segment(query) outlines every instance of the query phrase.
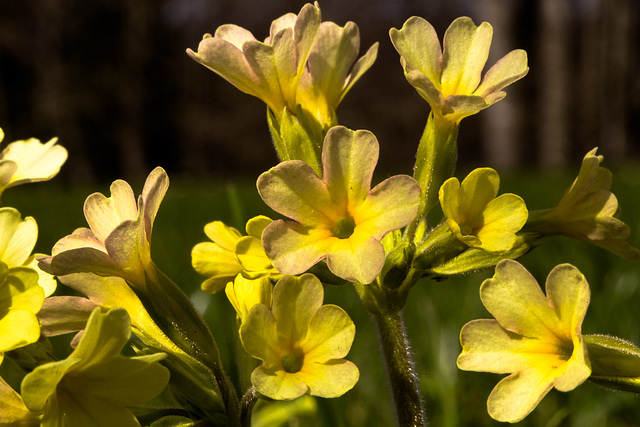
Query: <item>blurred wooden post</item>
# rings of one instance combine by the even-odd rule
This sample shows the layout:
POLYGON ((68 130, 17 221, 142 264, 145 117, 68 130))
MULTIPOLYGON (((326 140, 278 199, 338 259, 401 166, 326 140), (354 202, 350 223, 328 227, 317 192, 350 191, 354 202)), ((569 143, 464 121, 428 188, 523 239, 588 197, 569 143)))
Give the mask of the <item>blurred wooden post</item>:
MULTIPOLYGON (((508 95, 501 101, 480 113, 482 120, 482 144, 487 163, 497 168, 513 168, 518 166, 521 149, 521 142, 517 132, 521 127, 519 102, 512 88, 507 88, 508 95)), ((492 42, 490 54, 485 71, 496 62, 510 51, 517 48, 514 44, 513 32, 514 28, 513 15, 514 3, 497 0, 484 0, 481 4, 482 19, 489 22, 494 27, 494 37, 492 42)), ((481 22, 476 22, 477 26, 481 22)))
POLYGON ((567 97, 570 91, 568 47, 570 30, 568 21, 569 7, 568 1, 558 0, 541 0, 540 4, 539 46, 538 61, 535 65, 539 78, 538 83, 536 113, 537 118, 536 123, 540 147, 540 161, 543 166, 550 167, 559 167, 565 164, 569 148, 568 129, 568 116, 567 97))

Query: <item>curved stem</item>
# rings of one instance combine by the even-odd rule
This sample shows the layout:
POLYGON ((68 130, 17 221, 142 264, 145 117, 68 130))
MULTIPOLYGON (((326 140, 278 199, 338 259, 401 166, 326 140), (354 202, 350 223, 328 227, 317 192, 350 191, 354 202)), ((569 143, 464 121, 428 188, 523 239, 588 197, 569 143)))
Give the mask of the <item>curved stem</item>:
POLYGON ((254 406, 258 399, 258 393, 254 387, 250 387, 242 398, 240 406, 240 416, 241 422, 243 427, 247 427, 251 426, 251 420, 252 410, 254 406))

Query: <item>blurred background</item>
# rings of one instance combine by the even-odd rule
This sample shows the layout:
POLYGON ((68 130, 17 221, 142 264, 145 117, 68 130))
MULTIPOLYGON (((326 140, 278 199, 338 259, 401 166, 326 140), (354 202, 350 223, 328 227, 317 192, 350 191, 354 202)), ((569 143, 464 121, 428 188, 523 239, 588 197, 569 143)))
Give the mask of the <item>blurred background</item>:
MULTIPOLYGON (((56 135, 71 154, 60 179, 77 182, 81 180, 144 177, 156 165, 164 166, 172 176, 185 173, 196 177, 252 173, 256 175, 276 163, 265 119, 265 106, 258 100, 238 91, 221 78, 186 56, 185 48, 196 50, 202 35, 228 22, 248 28, 259 40, 267 36, 270 21, 287 12, 298 12, 304 1, 285 0, 24 0, 0 2, 0 124, 10 141, 34 136, 44 141, 56 135)), ((590 148, 598 146, 609 162, 621 162, 638 157, 640 98, 640 3, 636 0, 329 0, 321 2, 323 19, 343 25, 350 20, 360 25, 362 53, 376 40, 381 44, 377 62, 349 93, 338 110, 340 122, 353 129, 372 129, 382 145, 381 168, 390 171, 410 171, 416 146, 428 115, 428 106, 405 80, 397 56, 387 34, 391 27, 399 28, 412 14, 427 18, 441 37, 453 18, 467 14, 478 24, 486 20, 494 26, 494 39, 488 67, 512 49, 521 48, 529 52, 530 74, 507 89, 508 97, 484 113, 465 120, 460 135, 460 159, 463 164, 506 168, 536 167, 555 168, 578 162, 590 148)))
MULTIPOLYGON (((257 175, 277 163, 266 124, 266 106, 187 57, 185 48, 196 49, 203 35, 228 22, 250 29, 259 40, 267 36, 270 21, 287 12, 298 12, 305 2, 285 0, 0 0, 0 125, 6 134, 4 143, 33 136, 45 141, 57 135, 71 156, 54 181, 7 190, 1 202, 37 219, 40 232, 36 250, 47 254, 58 239, 85 224, 81 204, 92 191, 107 193, 110 181, 124 177, 139 195, 143 178, 158 164, 167 170, 173 181, 155 222, 152 252, 155 262, 190 295, 211 326, 230 377, 239 382, 234 312, 224 295, 209 296, 198 289, 202 279, 191 267, 190 252, 194 244, 206 239, 202 229, 207 222, 219 219, 242 230, 249 216, 269 213, 254 189, 257 175)), ((464 15, 493 24, 494 36, 488 67, 514 48, 524 48, 529 54, 530 74, 507 89, 506 99, 463 122, 459 135, 460 177, 473 166, 492 166, 502 174, 501 192, 520 193, 532 209, 553 207, 575 177, 583 156, 596 145, 614 174, 614 191, 620 201, 622 219, 632 227, 629 242, 640 248, 640 146, 640 2, 636 0, 322 0, 322 17, 342 25, 351 19, 361 27, 361 53, 376 41, 380 42, 379 59, 348 94, 338 110, 339 121, 352 129, 370 129, 381 143, 380 174, 411 173, 416 147, 427 119, 428 105, 404 79, 398 56, 387 37, 390 27, 400 28, 409 16, 420 15, 432 23, 441 37, 454 18, 464 15)), ((478 298, 478 287, 492 270, 441 282, 423 281, 414 288, 406 309, 409 336, 413 342, 420 382, 432 426, 499 426, 486 413, 486 398, 501 376, 458 371, 455 364, 460 327, 472 319, 489 317, 478 298)), ((564 238, 552 238, 520 260, 541 283, 556 264, 569 261, 583 271, 592 288, 592 302, 582 331, 616 335, 640 344, 640 270, 637 263, 624 261, 603 250, 564 238)), ((342 305, 359 326, 350 357, 360 368, 362 378, 354 389, 339 399, 315 400, 310 408, 284 407, 281 418, 265 426, 393 426, 393 415, 380 356, 372 350, 377 336, 353 289, 326 287, 326 301, 342 305)), ((551 392, 521 426, 640 426, 640 407, 636 396, 608 392, 590 383, 571 393, 551 392)))

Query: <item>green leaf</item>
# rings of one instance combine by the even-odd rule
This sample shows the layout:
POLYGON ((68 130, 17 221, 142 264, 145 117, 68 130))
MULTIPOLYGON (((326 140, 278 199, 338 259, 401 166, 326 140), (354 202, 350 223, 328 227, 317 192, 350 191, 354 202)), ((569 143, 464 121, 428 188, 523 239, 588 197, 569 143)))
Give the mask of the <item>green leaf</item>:
POLYGON ((601 335, 586 335, 585 339, 592 368, 592 375, 589 379, 593 382, 608 388, 640 394, 640 349, 630 342, 616 337, 601 335))

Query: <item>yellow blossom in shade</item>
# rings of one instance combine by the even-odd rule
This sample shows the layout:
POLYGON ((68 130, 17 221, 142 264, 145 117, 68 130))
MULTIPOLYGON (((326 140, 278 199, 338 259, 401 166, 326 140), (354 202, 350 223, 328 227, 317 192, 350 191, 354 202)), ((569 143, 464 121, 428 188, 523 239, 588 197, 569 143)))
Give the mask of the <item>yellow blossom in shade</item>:
POLYGON ((322 22, 319 27, 315 42, 312 47, 304 73, 300 79, 296 102, 319 122, 328 128, 337 124, 336 114, 335 110, 351 88, 373 64, 377 56, 378 44, 376 43, 360 58, 355 63, 360 47, 360 39, 358 27, 353 22, 349 22, 343 27, 331 22, 322 22))
POLYGON ((563 235, 579 239, 601 247, 623 258, 632 260, 640 259, 640 251, 624 241, 630 234, 630 230, 628 226, 617 218, 618 210, 618 202, 616 197, 610 190, 612 182, 612 175, 609 170, 600 166, 604 156, 596 155, 597 148, 593 148, 584 158, 578 176, 570 187, 564 194, 556 207, 549 209, 532 211, 525 229, 545 235, 563 235))
POLYGON ((390 30, 390 37, 396 49, 401 56, 401 62, 407 80, 429 104, 436 117, 457 123, 465 117, 475 114, 504 98, 505 94, 502 89, 525 76, 528 72, 527 55, 524 50, 513 50, 501 59, 482 76, 482 71, 488 58, 493 32, 491 25, 486 22, 477 27, 469 17, 462 17, 455 20, 447 30, 441 47, 436 31, 430 23, 419 17, 410 17, 400 30, 394 28, 390 30))
POLYGON ((334 305, 322 305, 324 293, 322 285, 316 277, 308 273, 300 277, 285 276, 276 283, 273 292, 273 306, 271 310, 264 304, 255 305, 249 312, 239 332, 244 349, 252 356, 261 360, 263 364, 254 370, 251 376, 252 383, 258 392, 270 398, 280 400, 291 400, 306 394, 328 398, 341 396, 355 385, 359 377, 359 371, 353 363, 342 358, 348 354, 355 335, 355 326, 344 310, 334 305))
POLYGON ((411 177, 404 175, 390 177, 371 189, 371 180, 378 157, 379 145, 374 135, 366 130, 352 131, 339 125, 329 130, 325 139, 322 155, 323 179, 319 178, 310 166, 303 162, 295 160, 283 162, 261 175, 256 184, 262 198, 270 208, 296 221, 276 220, 264 230, 262 238, 263 245, 274 266, 283 274, 297 275, 306 271, 324 258, 332 273, 343 279, 363 283, 371 283, 382 269, 386 253, 380 240, 389 232, 404 227, 413 220, 418 210, 420 191, 418 183, 411 177))
POLYGON ((504 260, 497 264, 494 277, 485 281, 479 290, 483 304, 496 320, 472 320, 461 329, 460 338, 463 349, 457 360, 458 367, 463 370, 512 374, 499 382, 490 395, 487 403, 489 415, 499 421, 516 422, 526 417, 552 388, 562 391, 570 391, 586 380, 592 373, 584 339, 580 329, 590 300, 589 286, 583 275, 573 265, 563 264, 556 267, 550 272, 546 282, 546 297, 542 292, 536 281, 523 266, 513 260, 504 260))
MULTIPOLYGON (((4 379, 0 377, 0 425, 4 426, 27 427, 35 427, 40 426, 40 415, 32 412, 26 407, 22 398, 18 393, 9 386, 4 379)), ((0 353, 0 364, 2 359, 0 353)))
POLYGON ((218 74, 241 91, 259 98, 270 108, 276 117, 280 117, 285 107, 294 113, 296 108, 296 93, 299 81, 302 75, 321 20, 320 9, 314 5, 305 4, 297 15, 289 13, 273 21, 268 38, 263 42, 258 41, 248 30, 232 24, 227 24, 218 28, 213 37, 207 33, 200 43, 197 52, 187 49, 187 53, 191 58, 218 74))
MULTIPOLYGON (((51 179, 57 174, 67 158, 68 154, 65 148, 56 144, 57 138, 52 139, 44 144, 37 139, 31 138, 27 140, 21 140, 10 143, 0 154, 0 196, 6 188, 26 183, 44 181, 51 179)), ((0 143, 4 138, 4 134, 0 128, 0 143)))
POLYGON ((247 314, 252 307, 257 304, 263 304, 270 308, 272 299, 273 285, 268 277, 263 277, 255 279, 247 279, 241 275, 237 275, 234 281, 228 283, 225 289, 226 295, 236 311, 238 318, 243 322, 247 314))
POLYGON ((469 246, 485 250, 489 252, 505 252, 511 249, 517 240, 516 233, 525 225, 528 215, 525 203, 519 196, 510 193, 497 196, 500 182, 499 176, 496 171, 490 168, 479 168, 471 172, 460 184, 457 178, 451 178, 444 182, 439 192, 440 203, 448 225, 456 237, 469 246))
POLYGON ((242 236, 240 232, 234 228, 226 225, 220 221, 211 222, 205 226, 205 234, 213 241, 197 243, 192 250, 192 265, 197 272, 209 278, 202 283, 201 288, 206 292, 215 293, 221 290, 239 274, 249 279, 278 276, 279 272, 274 268, 264 250, 260 239, 264 228, 273 221, 265 216, 256 216, 248 221, 246 225, 247 236, 242 236))
POLYGON ((0 264, 0 362, 2 358, 2 353, 37 341, 40 335, 40 326, 36 314, 41 309, 44 299, 44 291, 38 284, 38 275, 36 271, 27 267, 17 267, 9 269, 4 264, 0 264))
POLYGON ((24 378, 21 387, 24 403, 32 412, 44 412, 42 426, 139 426, 137 419, 126 407, 143 404, 156 396, 166 387, 169 380, 169 371, 159 363, 167 354, 159 353, 135 357, 124 357, 118 355, 129 339, 131 331, 128 314, 122 309, 114 309, 104 313, 95 308, 77 346, 67 359, 38 366, 24 378))
POLYGON ((145 270, 151 266, 150 246, 153 223, 160 204, 168 188, 169 180, 165 171, 159 166, 149 174, 137 203, 133 191, 128 183, 122 180, 115 180, 111 186, 111 196, 107 197, 100 193, 94 193, 87 198, 84 205, 85 216, 90 228, 80 228, 57 242, 52 250, 52 256, 41 258, 39 264, 45 271, 57 275, 84 272, 89 272, 101 275, 122 277, 134 286, 141 288, 146 286, 145 270))

